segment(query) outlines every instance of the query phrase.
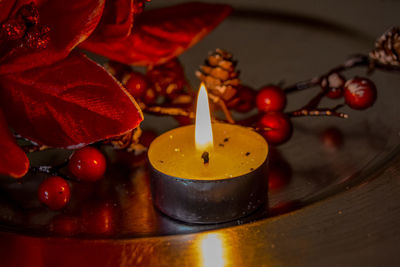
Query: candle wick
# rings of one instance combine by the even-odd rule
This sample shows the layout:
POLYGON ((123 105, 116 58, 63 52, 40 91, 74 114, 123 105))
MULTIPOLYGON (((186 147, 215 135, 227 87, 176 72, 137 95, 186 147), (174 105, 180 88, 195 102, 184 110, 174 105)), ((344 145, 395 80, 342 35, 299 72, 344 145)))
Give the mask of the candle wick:
POLYGON ((209 163, 209 153, 208 152, 204 152, 201 157, 203 160, 203 162, 205 165, 209 163))

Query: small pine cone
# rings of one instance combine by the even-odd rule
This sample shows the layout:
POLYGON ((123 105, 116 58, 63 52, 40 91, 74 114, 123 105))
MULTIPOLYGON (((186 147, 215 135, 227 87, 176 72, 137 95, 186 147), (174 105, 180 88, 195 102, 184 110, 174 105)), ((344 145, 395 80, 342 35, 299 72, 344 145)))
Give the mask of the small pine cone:
POLYGON ((196 75, 205 85, 210 93, 221 98, 225 101, 229 101, 236 95, 240 81, 238 77, 240 72, 235 70, 236 64, 237 62, 233 60, 232 54, 220 49, 216 49, 216 51, 210 54, 205 63, 206 65, 200 66, 200 70, 196 71, 196 75))
POLYGON ((400 66, 400 27, 393 27, 381 36, 376 42, 374 50, 370 52, 369 56, 380 64, 393 66, 398 67, 400 66))

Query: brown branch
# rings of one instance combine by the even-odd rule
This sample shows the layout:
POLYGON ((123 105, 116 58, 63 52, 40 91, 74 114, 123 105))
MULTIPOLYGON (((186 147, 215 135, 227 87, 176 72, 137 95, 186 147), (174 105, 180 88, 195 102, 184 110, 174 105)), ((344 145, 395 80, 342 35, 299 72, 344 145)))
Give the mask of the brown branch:
POLYGON ((333 116, 346 119, 349 117, 348 114, 336 111, 344 105, 337 105, 336 107, 332 108, 314 108, 310 109, 306 108, 302 108, 298 110, 286 113, 288 116, 293 117, 312 116, 333 116))
POLYGON ((37 145, 31 144, 33 145, 29 145, 21 146, 21 149, 26 153, 30 153, 39 151, 43 151, 51 148, 49 147, 44 145, 40 146, 41 145, 37 145))
POLYGON ((194 112, 187 111, 181 108, 171 107, 153 106, 149 106, 151 107, 144 107, 143 110, 144 112, 152 114, 160 115, 179 116, 185 116, 193 119, 195 116, 194 112))
POLYGON ((219 99, 216 103, 220 106, 225 115, 226 118, 229 123, 234 124, 235 122, 231 114, 231 113, 227 107, 225 103, 222 99, 219 98, 219 99))
POLYGON ((226 119, 229 123, 234 124, 235 124, 235 122, 231 114, 231 113, 227 107, 224 101, 220 97, 215 95, 211 93, 207 94, 212 101, 212 102, 220 107, 224 113, 226 119))
POLYGON ((148 149, 148 148, 141 144, 137 143, 135 144, 131 144, 128 148, 127 146, 126 151, 130 152, 134 152, 136 156, 137 155, 138 155, 147 151, 148 149))
POLYGON ((22 145, 20 146, 22 150, 26 153, 37 152, 37 151, 41 151, 45 150, 50 149, 50 147, 43 145, 39 145, 32 142, 31 140, 27 139, 16 133, 13 133, 15 139, 23 140, 28 142, 31 144, 22 145))
POLYGON ((284 87, 284 92, 287 94, 303 90, 319 85, 322 79, 322 77, 321 76, 317 76, 308 80, 298 82, 292 85, 285 88, 284 87))
POLYGON ((191 105, 193 102, 193 96, 189 94, 182 94, 175 97, 175 98, 171 100, 171 104, 174 105, 191 105))
MULTIPOLYGON (((285 93, 290 93, 299 91, 303 90, 319 85, 323 78, 328 76, 333 73, 343 71, 359 66, 371 67, 371 63, 369 57, 365 55, 354 55, 343 63, 337 66, 326 73, 322 75, 314 77, 314 78, 296 83, 293 85, 289 86, 284 89, 285 93)), ((382 68, 383 70, 383 66, 376 65, 377 68, 382 68)))
POLYGON ((328 91, 330 89, 326 88, 322 90, 315 96, 305 105, 301 108, 297 110, 291 112, 287 112, 286 114, 291 117, 313 116, 334 116, 342 118, 348 118, 348 114, 337 112, 337 110, 343 106, 342 104, 338 105, 333 108, 318 108, 319 105, 321 101, 328 91))
POLYGON ((60 172, 61 169, 68 165, 68 160, 56 166, 40 165, 42 166, 31 166, 29 167, 29 171, 33 173, 43 173, 48 174, 54 176, 59 176, 69 180, 73 180, 72 179, 65 175, 62 175, 60 172))
POLYGON ((315 96, 304 106, 300 109, 313 109, 317 108, 320 103, 322 99, 325 95, 327 92, 327 90, 323 90, 320 92, 315 96))
MULTIPOLYGON (((195 118, 195 113, 180 108, 170 107, 154 106, 150 106, 152 107, 146 107, 143 111, 148 113, 157 115, 174 116, 184 116, 193 119, 195 118)), ((212 117, 212 122, 226 123, 226 121, 214 119, 212 117)))

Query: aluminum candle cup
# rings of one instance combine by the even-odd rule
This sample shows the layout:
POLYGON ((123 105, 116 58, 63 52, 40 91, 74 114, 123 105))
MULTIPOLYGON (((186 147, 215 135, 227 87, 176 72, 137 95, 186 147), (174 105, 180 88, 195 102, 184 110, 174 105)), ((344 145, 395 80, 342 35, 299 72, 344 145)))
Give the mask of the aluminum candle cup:
POLYGON ((202 151, 196 148, 194 137, 195 131, 194 125, 177 128, 165 133, 154 140, 149 148, 148 155, 150 165, 151 185, 154 204, 163 213, 173 218, 184 222, 205 224, 226 222, 246 216, 255 210, 262 204, 266 202, 268 188, 267 169, 268 145, 262 136, 250 129, 230 124, 216 123, 212 125, 214 145, 209 151, 202 151))

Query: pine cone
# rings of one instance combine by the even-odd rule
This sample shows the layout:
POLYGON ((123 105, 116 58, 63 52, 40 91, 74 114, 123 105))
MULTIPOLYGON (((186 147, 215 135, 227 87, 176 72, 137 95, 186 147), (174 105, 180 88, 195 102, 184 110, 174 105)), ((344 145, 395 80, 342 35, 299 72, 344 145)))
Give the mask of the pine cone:
POLYGON ((370 52, 369 57, 381 64, 393 66, 398 67, 400 66, 400 27, 393 27, 381 36, 376 42, 374 50, 370 52))
POLYGON ((205 63, 205 65, 199 67, 201 68, 196 72, 196 76, 204 83, 210 93, 221 98, 225 101, 229 101, 236 95, 240 81, 238 77, 240 72, 235 70, 236 65, 236 61, 233 61, 233 55, 221 49, 216 49, 216 51, 210 54, 205 63))

